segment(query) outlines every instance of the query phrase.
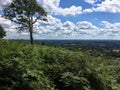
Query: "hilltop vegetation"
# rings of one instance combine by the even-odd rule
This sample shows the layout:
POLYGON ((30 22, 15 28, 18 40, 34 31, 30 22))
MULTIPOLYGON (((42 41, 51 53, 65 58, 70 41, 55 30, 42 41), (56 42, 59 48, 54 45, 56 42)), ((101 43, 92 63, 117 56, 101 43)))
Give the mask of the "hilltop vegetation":
POLYGON ((104 56, 99 54, 97 57, 93 55, 92 56, 88 53, 83 51, 76 51, 68 50, 64 48, 48 46, 36 45, 32 46, 29 44, 22 41, 14 41, 0 40, 0 90, 119 90, 120 86, 120 60, 119 58, 107 57, 104 56))

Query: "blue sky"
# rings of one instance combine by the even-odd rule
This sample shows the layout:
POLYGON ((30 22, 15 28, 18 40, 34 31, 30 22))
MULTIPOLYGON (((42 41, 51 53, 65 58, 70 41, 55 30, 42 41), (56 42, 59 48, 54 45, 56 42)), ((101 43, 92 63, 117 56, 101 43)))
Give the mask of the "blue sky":
MULTIPOLYGON (((72 16, 55 16, 60 19, 64 22, 67 20, 74 22, 72 23, 77 23, 79 21, 88 21, 93 23, 94 24, 99 26, 99 23, 102 21, 110 21, 108 22, 113 23, 120 22, 120 13, 112 13, 105 11, 107 12, 95 12, 78 15, 72 16)), ((82 6, 83 9, 88 9, 89 8, 96 7, 88 3, 83 0, 60 0, 60 7, 64 8, 68 8, 72 6, 73 5, 78 6, 82 6)), ((101 1, 105 1, 103 0, 99 0, 98 2, 99 4, 103 2, 101 1)))
MULTIPOLYGON (((44 8, 48 13, 48 18, 47 16, 48 21, 47 23, 39 20, 38 21, 35 25, 34 28, 36 33, 38 34, 34 34, 34 38, 37 39, 120 39, 120 0, 37 0, 38 4, 44 8)), ((9 21, 1 17, 0 18, 1 22, 0 23, 5 29, 7 32, 7 36, 4 38, 11 39, 29 39, 29 33, 27 32, 17 33, 15 29, 16 25, 9 21)), ((7 5, 12 1, 10 0, 1 0, 0 5, 0 7, 1 11, 3 7, 7 5)))

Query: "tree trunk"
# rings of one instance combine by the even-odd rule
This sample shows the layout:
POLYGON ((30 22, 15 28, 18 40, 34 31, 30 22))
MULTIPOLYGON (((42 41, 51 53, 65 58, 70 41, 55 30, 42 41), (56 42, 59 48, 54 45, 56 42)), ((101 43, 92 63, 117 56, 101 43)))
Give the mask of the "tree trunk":
POLYGON ((32 46, 33 44, 33 27, 31 25, 29 30, 30 34, 30 42, 32 46))

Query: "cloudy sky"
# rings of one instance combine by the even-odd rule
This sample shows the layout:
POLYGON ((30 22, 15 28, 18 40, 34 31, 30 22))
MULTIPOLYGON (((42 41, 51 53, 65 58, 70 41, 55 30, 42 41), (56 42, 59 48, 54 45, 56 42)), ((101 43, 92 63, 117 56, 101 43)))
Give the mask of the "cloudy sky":
MULTIPOLYGON (((34 36, 35 39, 119 39, 120 41, 120 0, 37 0, 38 4, 44 8, 48 13, 48 22, 44 22, 39 20, 34 26, 35 33, 34 36)), ((17 25, 14 24, 10 21, 5 19, 0 16, 0 26, 1 24, 7 32, 7 36, 4 38, 11 39, 29 39, 29 33, 27 32, 17 33, 17 30, 15 29, 17 25)), ((11 2, 11 0, 0 0, 0 15, 2 14, 2 8, 10 4, 11 2)))

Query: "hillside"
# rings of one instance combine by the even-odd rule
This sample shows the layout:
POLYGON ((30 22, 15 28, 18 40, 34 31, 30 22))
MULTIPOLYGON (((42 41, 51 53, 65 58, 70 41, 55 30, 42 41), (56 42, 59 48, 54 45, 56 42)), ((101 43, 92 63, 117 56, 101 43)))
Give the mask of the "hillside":
POLYGON ((96 56, 90 54, 86 51, 74 51, 63 48, 41 45, 37 45, 32 46, 28 43, 21 41, 14 41, 0 40, 0 90, 119 90, 120 86, 120 59, 118 58, 111 57, 100 55, 96 57, 96 56))

